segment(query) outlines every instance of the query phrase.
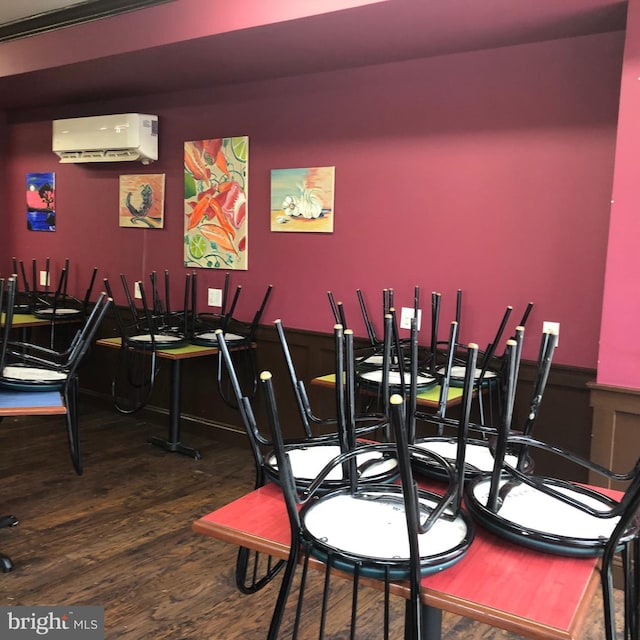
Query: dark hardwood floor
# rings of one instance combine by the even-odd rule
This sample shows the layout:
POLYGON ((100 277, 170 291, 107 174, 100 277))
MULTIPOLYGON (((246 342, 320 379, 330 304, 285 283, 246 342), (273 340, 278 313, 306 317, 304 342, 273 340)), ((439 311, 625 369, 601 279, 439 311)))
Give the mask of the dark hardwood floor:
MULTIPOLYGON (((80 478, 73 471, 67 451, 64 422, 60 417, 6 418, 0 423, 0 515, 12 513, 20 520, 18 527, 0 530, 0 550, 11 557, 16 567, 10 574, 0 574, 0 605, 103 605, 105 610, 106 640, 258 640, 264 638, 279 585, 278 579, 257 595, 239 595, 234 584, 235 547, 192 533, 192 521, 252 489, 253 467, 248 448, 214 440, 206 431, 184 431, 183 441, 202 450, 200 461, 165 452, 146 443, 151 435, 165 435, 165 422, 118 415, 110 408, 83 397, 81 425, 85 472, 80 478)), ((445 613, 442 638, 466 640, 517 640, 518 636, 445 613)), ((372 591, 363 603, 358 638, 379 639, 382 625, 376 616, 380 594, 372 591)), ((334 582, 336 610, 329 618, 337 626, 328 633, 328 639, 346 638, 340 606, 350 606, 346 583, 334 582)), ((595 596, 584 640, 603 639, 600 597, 595 596)), ((394 602, 396 612, 401 615, 403 602, 394 602)))

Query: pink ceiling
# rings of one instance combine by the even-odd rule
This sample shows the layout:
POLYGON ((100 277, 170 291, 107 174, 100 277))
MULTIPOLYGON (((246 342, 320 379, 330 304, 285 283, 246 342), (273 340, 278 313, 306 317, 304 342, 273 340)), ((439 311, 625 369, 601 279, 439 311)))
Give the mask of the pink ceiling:
POLYGON ((289 0, 236 0, 223 3, 216 0, 176 0, 159 6, 27 38, 0 44, 0 109, 10 111, 33 107, 57 105, 193 88, 438 55, 621 30, 625 28, 627 2, 616 0, 333 0, 300 3, 289 0))

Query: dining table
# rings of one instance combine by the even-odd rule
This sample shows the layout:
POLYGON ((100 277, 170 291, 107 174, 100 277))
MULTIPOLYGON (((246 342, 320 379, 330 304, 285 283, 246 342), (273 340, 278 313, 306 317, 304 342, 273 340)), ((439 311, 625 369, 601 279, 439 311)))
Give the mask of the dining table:
MULTIPOLYGON (((12 317, 12 327, 21 329, 26 328, 31 328, 41 326, 47 326, 51 324, 51 320, 49 319, 39 318, 30 313, 14 313, 12 317)), ((3 311, 0 315, 0 327, 4 327, 5 318, 5 314, 3 311)))
POLYGON ((63 415, 68 413, 60 391, 30 391, 16 390, 5 388, 0 388, 0 418, 10 416, 63 415))
MULTIPOLYGON (((419 391, 416 397, 416 404, 421 407, 435 409, 439 408, 439 403, 441 388, 440 384, 434 384, 426 389, 419 391)), ((322 388, 335 389, 336 374, 332 373, 315 377, 311 381, 311 385, 322 388)), ((450 386, 447 395, 447 408, 462 404, 463 387, 458 387, 450 386)), ((377 392, 361 386, 360 391, 374 396, 377 392)))
MULTIPOLYGON (((219 351, 217 346, 201 346, 193 344, 187 344, 180 347, 168 349, 164 348, 155 350, 157 357, 171 362, 169 410, 169 420, 167 438, 155 436, 150 437, 150 443, 169 452, 179 453, 199 460, 201 455, 199 450, 185 444, 181 440, 181 407, 182 385, 182 365, 183 361, 195 358, 217 355, 219 351)), ((120 349, 122 344, 121 337, 99 338, 95 345, 111 348, 120 349)), ((144 351, 150 354, 150 349, 144 351)))
MULTIPOLYGON (((534 550, 511 543, 478 526, 474 540, 467 554, 456 564, 440 572, 423 578, 421 585, 421 602, 429 627, 429 640, 440 640, 442 613, 449 612, 536 640, 578 640, 593 599, 599 585, 599 558, 565 557, 534 550)), ((279 486, 269 483, 235 499, 224 506, 197 519, 192 525, 193 532, 279 558, 288 558, 291 536, 290 527, 283 495, 279 486)), ((408 582, 392 583, 391 593, 407 599, 410 594, 408 582)), ((313 567, 322 570, 325 566, 318 560, 312 562, 313 567)), ((429 481, 422 486, 432 487, 429 481)))

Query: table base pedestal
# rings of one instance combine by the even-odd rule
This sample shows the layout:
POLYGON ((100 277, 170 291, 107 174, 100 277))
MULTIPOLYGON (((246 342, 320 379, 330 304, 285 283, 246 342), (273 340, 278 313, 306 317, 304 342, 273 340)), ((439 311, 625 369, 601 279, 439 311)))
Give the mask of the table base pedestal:
POLYGON ((149 442, 153 445, 158 446, 169 452, 174 452, 189 456, 197 460, 201 458, 199 450, 185 445, 179 442, 170 442, 159 437, 153 436, 149 442))

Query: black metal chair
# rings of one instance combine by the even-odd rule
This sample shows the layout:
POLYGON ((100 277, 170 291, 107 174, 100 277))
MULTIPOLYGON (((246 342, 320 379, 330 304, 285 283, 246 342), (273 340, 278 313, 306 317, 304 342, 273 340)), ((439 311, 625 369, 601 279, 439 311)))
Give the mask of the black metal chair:
MULTIPOLYGON (((336 367, 341 378, 346 377, 346 386, 337 385, 336 392, 338 415, 333 422, 322 422, 323 427, 332 426, 332 431, 314 435, 309 424, 304 430, 304 435, 300 438, 286 439, 286 446, 291 457, 297 485, 302 488, 307 486, 324 466, 347 446, 341 435, 344 431, 344 422, 353 412, 353 391, 345 392, 354 386, 354 366, 344 365, 344 353, 341 347, 342 329, 336 328, 336 367)), ((221 359, 230 381, 248 438, 255 464, 255 488, 259 487, 270 481, 280 484, 280 471, 271 438, 261 432, 257 423, 251 400, 242 390, 233 358, 221 329, 217 333, 221 359)), ((240 548, 236 565, 236 584, 243 593, 253 593, 269 582, 282 565, 270 558, 266 560, 247 549, 240 548)), ((376 455, 363 451, 356 461, 366 483, 388 483, 397 478, 398 472, 395 458, 385 455, 376 455)), ((323 491, 344 485, 344 479, 338 469, 324 480, 323 491)), ((367 435, 379 427, 379 421, 359 421, 357 435, 367 435)))
MULTIPOLYGON (((323 423, 322 427, 331 426, 331 431, 313 434, 311 428, 305 429, 303 437, 287 439, 285 444, 293 460, 296 483, 302 489, 309 485, 326 463, 347 447, 344 438, 346 420, 354 420, 356 438, 367 437, 380 427, 379 416, 375 416, 372 422, 368 416, 361 421, 357 419, 355 411, 355 370, 352 362, 344 352, 343 343, 343 333, 351 334, 349 330, 343 332, 339 324, 334 329, 336 344, 336 370, 338 379, 345 379, 344 385, 336 384, 336 399, 337 417, 331 422, 323 423)), ((221 330, 217 330, 218 342, 223 365, 227 370, 256 463, 256 488, 268 481, 280 484, 280 473, 270 437, 260 432, 250 399, 241 388, 232 355, 221 330)), ((390 482, 397 478, 397 465, 395 460, 387 456, 362 455, 357 461, 364 482, 390 482)), ((323 491, 345 484, 341 474, 337 471, 325 479, 323 491)), ((385 425, 388 419, 383 418, 385 425)))
MULTIPOLYGON (((118 306, 114 304, 114 317, 121 341, 116 368, 112 381, 112 396, 115 409, 122 414, 132 414, 143 408, 147 403, 153 391, 158 370, 157 353, 159 349, 176 349, 188 344, 188 306, 191 289, 190 274, 185 278, 185 306, 179 316, 172 312, 169 305, 169 293, 168 273, 165 273, 166 303, 162 303, 159 295, 156 275, 154 271, 150 276, 152 297, 152 302, 150 306, 143 282, 137 284, 141 299, 142 309, 137 308, 125 275, 121 273, 120 278, 128 310, 125 318, 118 306)), ((108 296, 115 300, 112 288, 108 278, 103 278, 104 286, 108 296)))
POLYGON ((83 322, 91 308, 91 298, 98 268, 94 267, 86 290, 82 300, 68 293, 69 268, 69 260, 66 259, 63 267, 60 271, 57 287, 52 290, 50 286, 51 272, 51 258, 45 258, 44 285, 38 287, 37 272, 37 259, 32 259, 32 283, 28 278, 23 261, 13 257, 13 272, 16 276, 16 300, 14 304, 14 313, 24 313, 31 314, 37 318, 49 321, 50 327, 49 348, 56 349, 56 331, 60 323, 66 323, 83 322), (22 275, 23 289, 18 286, 18 272, 22 275))
MULTIPOLYGON (((518 432, 529 436, 533 434, 547 382, 557 341, 557 335, 546 329, 542 334, 537 367, 537 372, 534 380, 533 389, 524 425, 518 432)), ((467 441, 465 467, 465 472, 468 479, 483 473, 490 473, 493 468, 494 460, 491 449, 498 432, 497 426, 490 426, 479 424, 470 424, 469 429, 470 435, 467 441)), ((439 420, 437 435, 416 438, 415 445, 437 452, 445 458, 450 458, 456 454, 456 437, 450 433, 444 435, 444 426, 454 420, 439 420)), ((533 472, 534 460, 528 455, 520 461, 520 469, 533 472)), ((433 416, 419 411, 416 415, 419 423, 428 424, 435 422, 433 416)), ((516 349, 521 349, 525 329, 518 327, 515 334, 516 349)), ((501 415, 507 411, 505 401, 510 403, 510 399, 503 389, 501 393, 503 404, 500 410, 501 415)), ((445 418, 446 406, 441 397, 437 414, 438 418, 445 418)), ((510 451, 506 457, 511 464, 518 464, 518 455, 510 451)), ((422 468, 421 472, 426 475, 432 475, 430 468, 422 468)), ((443 388, 447 383, 447 376, 443 377, 443 388)))
MULTIPOLYGON (((501 377, 503 355, 497 355, 497 347, 501 342, 513 309, 511 306, 507 306, 499 324, 494 337, 480 354, 479 364, 475 373, 475 383, 478 390, 477 397, 481 423, 490 425, 500 417, 494 415, 494 403, 501 407, 500 389, 504 386, 504 381, 501 377), (489 412, 488 421, 485 415, 485 393, 488 397, 488 406, 489 412)), ((455 386, 461 386, 465 374, 464 367, 456 363, 451 370, 450 385, 455 386)), ((524 328, 533 307, 533 303, 529 302, 517 327, 524 328)), ((442 368, 438 372, 442 374, 442 368)))
POLYGON ((196 312, 197 306, 196 302, 197 298, 195 271, 193 280, 194 288, 193 292, 194 310, 193 320, 191 330, 191 338, 193 342, 202 346, 214 346, 218 343, 214 332, 218 329, 226 331, 229 320, 233 315, 242 290, 242 285, 238 285, 235 290, 231 303, 229 305, 229 298, 230 276, 229 272, 225 273, 221 302, 220 312, 212 312, 200 313, 196 312))
MULTIPOLYGON (((370 316, 362 290, 357 288, 356 292, 368 339, 369 344, 356 350, 356 362, 358 371, 366 371, 371 369, 378 370, 383 366, 383 359, 384 337, 380 340, 376 334, 375 328, 370 316)), ((343 302, 336 302, 332 291, 327 291, 329 300, 336 324, 341 324, 344 329, 348 328, 343 302)), ((394 289, 382 289, 382 318, 386 316, 394 306, 394 289)), ((420 288, 415 285, 413 300, 413 313, 416 317, 420 312, 420 288)), ((401 340, 401 344, 408 341, 401 340)))
MULTIPOLYGON (((492 413, 492 396, 502 383, 500 379, 500 371, 494 360, 496 349, 506 328, 512 310, 512 306, 507 306, 495 335, 482 354, 481 362, 474 372, 475 385, 478 390, 477 397, 481 423, 485 425, 484 398, 486 392, 489 396, 489 408, 492 413)), ((450 373, 450 385, 455 386, 460 386, 465 376, 464 366, 455 364, 450 373)), ((438 369, 438 375, 443 375, 443 367, 438 369)), ((493 422, 493 414, 490 413, 489 423, 493 422)))
POLYGON ((95 305, 64 351, 55 351, 42 346, 21 341, 14 341, 9 338, 12 326, 15 279, 10 279, 14 283, 8 290, 7 308, 0 361, 0 386, 17 391, 46 391, 59 390, 63 395, 66 408, 66 419, 68 442, 71 459, 76 473, 81 476, 83 470, 80 450, 78 412, 78 392, 79 388, 78 369, 93 342, 97 331, 112 301, 104 293, 100 295, 95 305))
MULTIPOLYGON (((313 411, 304 382, 298 377, 281 319, 276 319, 274 323, 291 382, 293 392, 303 428, 307 437, 313 437, 313 428, 324 430, 330 429, 332 433, 336 432, 338 416, 326 417, 320 417, 313 411)), ((388 433, 389 421, 388 412, 368 412, 355 414, 357 435, 372 434, 380 430, 388 433)))
MULTIPOLYGON (((123 336, 123 344, 136 350, 150 350, 178 348, 188 344, 187 321, 176 323, 172 314, 168 313, 159 296, 156 273, 150 273, 151 290, 151 305, 142 280, 136 283, 140 295, 141 309, 137 308, 133 297, 124 274, 120 276, 130 316, 129 323, 119 328, 123 336)), ((189 290, 189 275, 187 274, 185 289, 189 290)))
POLYGON ((38 300, 41 296, 47 299, 50 295, 50 258, 46 258, 44 274, 46 275, 41 289, 38 284, 38 267, 36 258, 31 259, 31 280, 27 274, 23 260, 18 260, 14 257, 12 260, 13 273, 17 277, 19 273, 22 278, 23 287, 21 290, 18 283, 16 285, 16 299, 14 313, 32 313, 33 309, 39 304, 38 300))
MULTIPOLYGON (((640 458, 629 473, 616 473, 568 451, 523 434, 517 435, 510 433, 511 416, 507 415, 501 425, 494 453, 495 461, 492 473, 479 476, 468 483, 465 500, 469 510, 479 523, 494 533, 518 544, 551 553, 572 556, 601 556, 601 578, 606 640, 617 639, 612 577, 614 557, 621 555, 624 586, 624 629, 622 637, 626 640, 639 640, 640 629, 640 458), (619 501, 597 488, 542 475, 525 473, 520 463, 530 449, 540 450, 576 464, 611 481, 627 483, 628 487, 619 501), (509 447, 519 451, 516 464, 509 462, 505 454, 509 447)), ((514 353, 508 351, 509 369, 513 369, 514 353)))
MULTIPOLYGON (((236 371, 245 395, 251 397, 255 395, 258 383, 258 373, 256 361, 256 333, 272 292, 273 286, 268 284, 261 302, 250 323, 243 322, 233 317, 233 313, 241 287, 237 287, 231 307, 224 317, 220 329, 194 334, 191 341, 195 344, 208 346, 217 344, 218 336, 217 331, 222 329, 222 334, 236 362, 236 371)), ((217 374, 217 384, 219 393, 225 404, 233 408, 237 408, 235 396, 229 379, 226 374, 227 370, 222 366, 222 362, 219 358, 217 374)))
MULTIPOLYGON (((69 262, 67 258, 64 265, 60 272, 58 284, 55 290, 51 292, 47 291, 43 294, 34 294, 32 301, 32 314, 39 318, 49 320, 53 323, 58 320, 82 320, 88 312, 92 293, 98 268, 94 266, 83 300, 68 294, 69 262)), ((50 274, 48 258, 47 261, 46 279, 48 284, 50 274)))
MULTIPOLYGON (((302 564, 292 637, 298 637, 306 611, 304 603, 309 564, 320 562, 324 565, 324 584, 320 609, 320 638, 324 637, 330 598, 330 583, 335 571, 352 576, 353 587, 350 637, 356 637, 359 587, 363 581, 377 580, 384 593, 384 610, 381 614, 381 637, 389 638, 390 620, 389 598, 391 582, 401 580, 409 582, 410 594, 404 618, 405 638, 425 639, 428 624, 420 598, 420 583, 423 576, 447 568, 463 557, 471 544, 474 529, 471 520, 460 508, 463 478, 454 465, 435 454, 421 451, 409 445, 403 396, 395 394, 390 401, 395 442, 365 444, 355 449, 354 420, 347 420, 345 439, 351 446, 327 464, 311 484, 301 491, 292 472, 291 458, 282 437, 271 374, 263 371, 261 378, 267 396, 271 430, 291 527, 291 547, 268 635, 269 640, 279 639, 284 616, 297 567, 302 564), (362 474, 358 473, 356 459, 362 450, 398 456, 401 484, 362 484, 362 474), (442 465, 448 480, 448 487, 443 495, 416 488, 411 465, 413 456, 425 456, 442 465), (337 467, 349 483, 341 488, 327 492, 321 489, 326 479, 337 467)), ((472 388, 470 383, 459 430, 461 455, 464 455, 464 420, 468 421, 472 388)), ((353 345, 345 331, 347 360, 353 357, 353 345)), ((475 365, 477 346, 469 350, 470 364, 475 365)))
POLYGON ((390 393, 399 393, 405 395, 411 386, 417 392, 426 390, 436 385, 438 381, 436 377, 430 374, 428 361, 420 360, 419 355, 417 321, 417 315, 413 315, 411 335, 408 339, 400 339, 395 310, 393 306, 385 316, 384 323, 385 345, 382 355, 382 366, 359 371, 357 378, 358 388, 361 396, 369 397, 373 396, 383 413, 388 413, 388 399, 390 393), (412 364, 416 365, 413 370, 412 364))
MULTIPOLYGON (((16 283, 14 282, 6 281, 5 278, 0 278, 0 314, 2 314, 4 308, 3 305, 5 301, 5 288, 16 288, 16 283)), ((3 573, 7 573, 11 571, 14 565, 8 555, 0 553, 0 569, 3 573)), ((17 526, 18 522, 18 519, 12 515, 8 515, 0 517, 0 529, 7 527, 17 526)), ((15 291, 7 297, 14 299, 13 308, 16 309, 15 300, 15 291)), ((0 326, 0 331, 2 331, 2 344, 4 344, 4 332, 7 331, 0 326)), ((2 422, 2 417, 0 417, 0 422, 2 422)))
MULTIPOLYGON (((16 278, 16 289, 14 307, 14 313, 22 313, 27 314, 31 312, 32 306, 32 298, 30 288, 22 260, 18 262, 17 257, 12 257, 12 273, 16 278), (22 274, 22 289, 20 286, 19 275, 22 274), (20 270, 19 272, 18 266, 20 266, 20 270)), ((5 310, 3 306, 1 310, 5 310)))

